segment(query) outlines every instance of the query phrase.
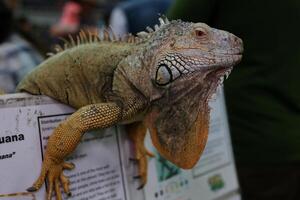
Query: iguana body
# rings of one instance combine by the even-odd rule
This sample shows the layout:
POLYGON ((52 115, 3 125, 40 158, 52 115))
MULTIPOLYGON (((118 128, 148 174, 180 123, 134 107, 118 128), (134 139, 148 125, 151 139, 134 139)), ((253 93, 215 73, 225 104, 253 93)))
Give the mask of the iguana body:
POLYGON ((147 172, 147 160, 146 155, 152 156, 144 147, 143 142, 147 127, 150 131, 152 140, 160 154, 178 166, 186 169, 191 168, 196 164, 205 146, 208 132, 209 111, 208 102, 218 86, 222 81, 221 77, 228 74, 234 65, 240 61, 242 49, 242 41, 228 32, 213 29, 204 24, 175 21, 170 22, 160 19, 161 25, 156 27, 154 31, 140 33, 138 37, 131 37, 125 41, 108 41, 107 33, 103 42, 93 35, 86 35, 82 32, 77 46, 73 40, 68 44, 71 48, 63 50, 50 58, 43 63, 20 83, 17 90, 37 94, 44 94, 79 109, 57 127, 49 139, 40 177, 28 191, 34 191, 40 188, 47 176, 49 182, 48 199, 51 199, 52 189, 56 191, 57 199, 61 199, 61 194, 59 188, 59 181, 63 185, 65 192, 69 193, 69 180, 62 174, 62 169, 72 169, 73 165, 65 163, 64 159, 75 149, 84 133, 89 130, 103 128, 118 124, 128 124, 129 137, 134 141, 136 152, 136 158, 140 164, 139 175, 143 186, 146 182, 147 172))
POLYGON ((114 72, 121 60, 125 58, 133 51, 135 47, 134 44, 122 42, 114 43, 107 41, 98 42, 83 44, 67 49, 48 59, 43 63, 27 78, 22 81, 17 89, 26 91, 35 94, 44 94, 58 100, 75 108, 80 108, 83 106, 91 104, 105 102, 105 98, 112 92, 112 84, 114 72))

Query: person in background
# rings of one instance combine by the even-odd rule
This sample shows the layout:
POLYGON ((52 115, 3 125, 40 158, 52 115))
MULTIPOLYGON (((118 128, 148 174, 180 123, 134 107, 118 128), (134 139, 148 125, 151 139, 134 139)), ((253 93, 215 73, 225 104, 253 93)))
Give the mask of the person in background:
POLYGON ((3 92, 10 93, 14 92, 16 86, 26 73, 30 71, 42 61, 42 57, 28 42, 15 32, 14 28, 13 11, 2 1, 0 1, 0 20, 0 30, 1 28, 0 35, 0 90, 3 90, 3 92))
POLYGON ((179 19, 196 22, 204 22, 213 27, 229 31, 243 39, 244 43, 244 50, 243 59, 239 66, 235 67, 229 78, 225 83, 225 92, 234 151, 243 198, 243 200, 300 200, 300 91, 300 81, 299 77, 300 71, 300 28, 299 24, 300 16, 300 1, 289 0, 281 1, 263 0, 265 1, 253 0, 249 1, 239 0, 177 0, 167 15, 172 19, 179 19))
POLYGON ((96 1, 94 0, 71 0, 67 2, 66 2, 63 8, 62 14, 60 18, 58 23, 53 26, 52 26, 50 31, 53 37, 65 37, 69 35, 69 34, 73 35, 77 34, 80 30, 80 29, 84 28, 86 29, 91 28, 93 29, 96 25, 96 20, 93 16, 93 12, 92 12, 96 5, 96 1))
POLYGON ((14 21, 16 34, 17 33, 18 34, 24 39, 31 44, 31 46, 35 49, 44 57, 49 51, 47 44, 47 43, 42 40, 40 35, 37 35, 34 28, 32 24, 27 17, 22 15, 22 16, 17 17, 14 21))
POLYGON ((165 14, 167 10, 171 4, 172 0, 142 0, 138 1, 129 1, 123 2, 114 8, 111 14, 110 19, 110 25, 114 33, 119 36, 123 36, 128 33, 136 34, 141 31, 144 31, 147 26, 153 27, 156 24, 158 24, 158 19, 160 14, 165 14))

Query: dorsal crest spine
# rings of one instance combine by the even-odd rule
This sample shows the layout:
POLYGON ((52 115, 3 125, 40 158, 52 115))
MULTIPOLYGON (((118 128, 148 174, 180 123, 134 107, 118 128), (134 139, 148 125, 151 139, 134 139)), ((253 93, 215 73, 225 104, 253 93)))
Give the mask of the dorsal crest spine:
POLYGON ((120 37, 116 35, 110 27, 109 28, 101 29, 85 30, 81 30, 77 36, 74 36, 68 35, 68 39, 63 38, 59 38, 64 42, 62 46, 58 44, 54 46, 54 52, 47 53, 48 56, 52 56, 65 50, 68 49, 79 46, 79 45, 93 43, 100 43, 104 41, 109 42, 117 42, 132 43, 136 43, 148 38, 156 31, 157 31, 162 27, 165 25, 170 23, 168 19, 164 16, 163 16, 159 18, 159 20, 160 24, 154 26, 154 30, 150 27, 146 27, 146 31, 144 31, 137 33, 137 36, 131 35, 133 34, 128 34, 123 37, 120 37))

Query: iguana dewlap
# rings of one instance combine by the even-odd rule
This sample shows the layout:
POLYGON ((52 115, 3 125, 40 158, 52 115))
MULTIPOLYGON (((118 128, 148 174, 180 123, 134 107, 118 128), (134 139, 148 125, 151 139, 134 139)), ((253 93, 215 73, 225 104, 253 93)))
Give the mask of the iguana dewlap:
POLYGON ((62 198, 58 183, 61 182, 65 192, 69 194, 69 179, 63 175, 63 169, 72 169, 74 165, 64 162, 65 157, 74 151, 84 133, 92 129, 104 128, 118 124, 128 124, 127 129, 136 149, 136 158, 140 165, 139 176, 144 186, 147 176, 147 160, 146 155, 152 156, 144 147, 143 142, 147 127, 150 131, 153 143, 162 156, 182 168, 188 169, 193 167, 198 160, 206 144, 209 124, 209 110, 208 102, 225 76, 227 77, 233 66, 241 61, 243 48, 241 39, 227 32, 212 28, 202 23, 189 23, 178 20, 170 22, 166 19, 160 19, 160 25, 155 27, 155 31, 148 27, 147 32, 140 32, 137 37, 130 36, 123 40, 114 39, 105 32, 103 40, 94 34, 82 32, 75 42, 72 38, 63 48, 58 48, 58 53, 49 58, 23 80, 18 87, 18 91, 24 91, 34 94, 43 94, 70 105, 78 110, 56 128, 49 139, 40 176, 28 191, 36 191, 41 187, 47 176, 49 183, 48 200, 54 188, 58 200, 62 198))

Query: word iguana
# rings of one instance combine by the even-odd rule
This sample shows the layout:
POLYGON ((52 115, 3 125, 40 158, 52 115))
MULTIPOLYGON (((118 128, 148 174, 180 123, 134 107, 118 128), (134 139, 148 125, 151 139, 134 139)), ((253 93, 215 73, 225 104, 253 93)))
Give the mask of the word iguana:
POLYGON ((49 183, 47 194, 47 199, 51 199, 51 195, 54 189, 57 199, 63 199, 58 184, 62 184, 64 191, 70 195, 68 178, 63 174, 63 169, 72 169, 74 165, 63 161, 76 148, 85 132, 94 129, 106 128, 118 124, 126 124, 129 136, 132 140, 135 147, 135 157, 139 165, 139 177, 143 186, 147 180, 147 156, 153 156, 144 146, 144 139, 147 129, 149 129, 153 143, 161 155, 179 167, 186 169, 192 168, 198 160, 206 144, 209 126, 209 116, 210 110, 208 102, 223 80, 224 76, 228 76, 233 66, 241 61, 243 48, 242 40, 230 33, 212 28, 202 23, 190 23, 179 20, 171 21, 160 18, 160 25, 155 25, 155 30, 148 28, 146 32, 141 32, 136 36, 130 36, 126 39, 117 39, 105 32, 102 38, 90 33, 81 32, 76 41, 72 38, 62 47, 57 48, 58 52, 46 60, 24 79, 18 86, 18 91, 46 95, 71 106, 78 110, 56 128, 49 139, 40 175, 32 187, 27 190, 31 192, 38 190, 47 178, 49 183))

